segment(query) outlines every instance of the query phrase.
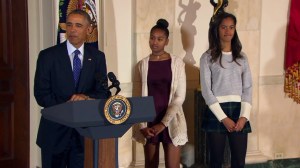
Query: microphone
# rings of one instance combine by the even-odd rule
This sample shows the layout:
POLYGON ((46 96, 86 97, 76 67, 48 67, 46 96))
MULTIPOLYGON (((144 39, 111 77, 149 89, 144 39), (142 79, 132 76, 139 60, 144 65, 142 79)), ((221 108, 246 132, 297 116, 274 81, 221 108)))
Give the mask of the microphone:
POLYGON ((107 75, 108 77, 111 82, 115 82, 117 79, 114 73, 113 72, 109 72, 107 75))
POLYGON ((106 75, 102 77, 102 75, 98 73, 98 74, 95 75, 95 79, 102 85, 105 90, 109 89, 108 88, 108 84, 106 78, 107 80, 107 76, 106 75))
POLYGON ((121 91, 120 86, 119 88, 120 83, 117 79, 114 73, 113 72, 109 72, 107 75, 108 79, 111 81, 112 85, 107 88, 110 89, 114 87, 118 90, 116 92, 115 95, 116 95, 121 91))
POLYGON ((107 93, 107 97, 110 97, 111 95, 111 93, 109 89, 107 79, 107 75, 102 76, 102 74, 98 73, 95 75, 95 78, 107 93))

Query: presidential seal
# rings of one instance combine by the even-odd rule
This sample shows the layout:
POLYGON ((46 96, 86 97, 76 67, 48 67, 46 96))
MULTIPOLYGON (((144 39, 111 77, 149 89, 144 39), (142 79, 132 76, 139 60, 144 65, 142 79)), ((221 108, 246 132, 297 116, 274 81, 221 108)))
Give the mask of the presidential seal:
POLYGON ((117 95, 110 97, 106 102, 104 108, 104 114, 106 119, 112 124, 120 124, 126 121, 129 117, 131 113, 131 106, 128 100, 128 99, 123 96, 119 95, 117 95))

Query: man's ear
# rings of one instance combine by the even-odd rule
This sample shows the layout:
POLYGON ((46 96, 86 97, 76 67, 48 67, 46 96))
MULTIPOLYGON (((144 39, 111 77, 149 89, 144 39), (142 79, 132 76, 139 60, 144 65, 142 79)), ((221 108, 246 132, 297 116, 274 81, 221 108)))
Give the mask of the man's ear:
POLYGON ((89 26, 87 30, 87 35, 91 35, 92 33, 93 28, 92 30, 92 24, 90 25, 89 26))

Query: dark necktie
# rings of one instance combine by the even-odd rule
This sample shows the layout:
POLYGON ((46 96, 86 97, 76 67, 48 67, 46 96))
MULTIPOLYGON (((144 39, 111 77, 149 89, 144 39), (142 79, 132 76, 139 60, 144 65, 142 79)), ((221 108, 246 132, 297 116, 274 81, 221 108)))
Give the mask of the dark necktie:
POLYGON ((78 56, 80 53, 80 51, 79 50, 75 50, 74 52, 73 67, 73 73, 75 84, 76 88, 77 87, 79 79, 81 68, 81 61, 78 56))

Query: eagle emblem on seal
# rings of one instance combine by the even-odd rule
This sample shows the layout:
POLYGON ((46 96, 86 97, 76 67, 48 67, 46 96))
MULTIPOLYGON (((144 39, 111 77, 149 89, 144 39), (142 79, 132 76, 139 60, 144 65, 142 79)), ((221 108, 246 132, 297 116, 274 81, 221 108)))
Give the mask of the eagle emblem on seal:
POLYGON ((127 98, 124 97, 120 95, 116 95, 111 97, 106 101, 104 108, 104 114, 107 121, 113 124, 120 124, 126 121, 129 117, 131 113, 131 106, 127 98))

